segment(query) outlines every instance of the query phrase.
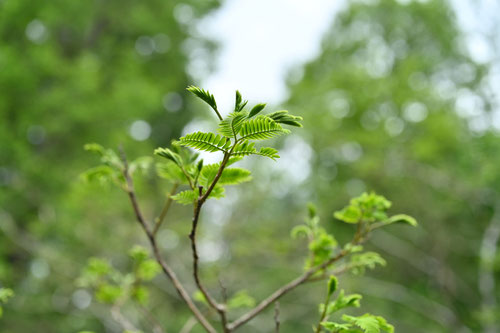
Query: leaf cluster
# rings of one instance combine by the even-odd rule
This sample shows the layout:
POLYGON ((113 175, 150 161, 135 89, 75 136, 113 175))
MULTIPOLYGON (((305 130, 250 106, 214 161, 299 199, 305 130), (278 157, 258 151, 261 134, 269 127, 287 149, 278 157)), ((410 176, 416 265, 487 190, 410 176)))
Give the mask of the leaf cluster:
POLYGON ((161 269, 158 263, 154 260, 149 258, 148 251, 141 246, 134 246, 129 252, 132 268, 130 272, 124 274, 115 269, 108 261, 100 258, 89 258, 87 265, 83 270, 77 282, 80 287, 91 288, 94 292, 96 298, 99 302, 107 304, 114 304, 120 300, 124 301, 130 298, 140 304, 146 304, 149 298, 149 292, 144 283, 153 279, 159 273, 161 269))

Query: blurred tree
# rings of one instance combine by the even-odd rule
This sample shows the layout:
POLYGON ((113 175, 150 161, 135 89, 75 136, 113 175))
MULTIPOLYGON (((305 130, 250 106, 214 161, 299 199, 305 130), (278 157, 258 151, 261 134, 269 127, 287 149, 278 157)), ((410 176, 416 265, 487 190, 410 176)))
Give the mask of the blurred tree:
POLYGON ((316 60, 297 70, 290 81, 290 97, 286 106, 304 116, 306 133, 304 137, 314 152, 311 167, 314 172, 304 186, 321 201, 320 207, 331 207, 366 189, 374 189, 393 199, 395 206, 416 216, 423 226, 416 234, 409 234, 403 229, 380 234, 372 239, 376 249, 389 258, 390 268, 375 279, 359 278, 360 283, 369 281, 371 288, 359 292, 373 295, 366 308, 376 306, 384 308, 385 314, 401 332, 497 332, 500 328, 498 301, 498 280, 500 276, 497 245, 500 231, 498 215, 499 197, 496 189, 500 180, 497 168, 499 152, 498 133, 490 129, 491 89, 487 84, 488 66, 475 63, 467 56, 464 40, 450 8, 445 1, 409 2, 405 4, 390 0, 382 0, 371 3, 354 2, 338 17, 324 40, 322 53, 316 60))
POLYGON ((130 152, 150 151, 159 144, 167 144, 174 135, 178 135, 190 116, 191 105, 184 99, 186 85, 204 73, 191 71, 187 63, 192 56, 202 57, 209 71, 214 44, 199 37, 193 22, 218 6, 218 0, 154 1, 59 1, 41 2, 4 0, 0 2, 0 176, 0 286, 12 287, 17 294, 0 322, 1 332, 72 332, 84 327, 103 332, 103 325, 112 330, 113 325, 105 314, 77 311, 88 306, 90 301, 89 295, 80 290, 75 293, 73 281, 89 256, 119 248, 128 249, 127 237, 133 237, 135 224, 116 227, 114 222, 122 211, 129 212, 126 203, 112 195, 92 201, 112 203, 108 212, 112 216, 106 225, 102 219, 94 219, 94 211, 100 207, 91 205, 86 190, 74 187, 80 172, 90 164, 82 149, 84 143, 95 141, 114 147, 122 142, 130 152))

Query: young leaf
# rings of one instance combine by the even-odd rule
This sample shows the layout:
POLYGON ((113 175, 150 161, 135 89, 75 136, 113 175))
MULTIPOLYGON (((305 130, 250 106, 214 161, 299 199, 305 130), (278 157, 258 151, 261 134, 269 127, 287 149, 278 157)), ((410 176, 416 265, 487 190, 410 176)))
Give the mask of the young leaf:
POLYGON ((340 290, 339 294, 336 300, 328 305, 327 314, 329 315, 335 312, 345 308, 348 307, 360 307, 360 301, 362 297, 361 295, 357 294, 346 295, 344 294, 344 290, 340 290))
MULTIPOLYGON (((217 184, 224 185, 233 185, 249 181, 251 180, 250 171, 242 168, 225 168, 217 184)), ((210 185, 214 179, 220 167, 219 163, 215 164, 206 165, 202 170, 200 177, 200 183, 206 187, 210 185)))
POLYGON ((280 110, 282 111, 277 111, 266 116, 271 118, 278 123, 282 123, 287 125, 299 127, 303 127, 301 126, 303 125, 298 122, 303 120, 303 118, 299 116, 295 116, 288 114, 288 111, 284 110, 280 110))
POLYGON ((351 223, 355 224, 359 222, 362 217, 362 213, 359 207, 349 205, 341 210, 334 213, 335 218, 347 223, 351 223))
POLYGON ((253 117, 259 113, 265 108, 266 104, 264 103, 260 103, 256 105, 255 105, 250 112, 248 116, 248 118, 249 118, 253 117))
POLYGON ((364 252, 366 253, 357 254, 352 256, 349 265, 352 269, 354 274, 363 274, 366 268, 371 269, 375 269, 377 265, 384 266, 386 265, 386 261, 379 254, 375 252, 364 252))
POLYGON ((329 297, 336 291, 338 283, 338 281, 336 277, 332 275, 329 280, 328 283, 328 295, 329 297))
POLYGON ((255 153, 262 156, 268 157, 274 160, 280 157, 277 153, 279 152, 276 149, 268 147, 262 147, 258 153, 255 153))
POLYGON ((388 220, 384 222, 384 225, 388 225, 394 223, 401 222, 406 223, 412 226, 416 227, 418 224, 415 218, 405 214, 396 214, 398 215, 391 216, 388 220))
POLYGON ((190 86, 186 89, 201 99, 206 103, 211 106, 212 109, 216 112, 219 117, 220 118, 221 118, 219 113, 217 109, 217 105, 214 96, 207 91, 201 88, 194 86, 190 86))
POLYGON ((247 112, 236 112, 231 114, 223 120, 219 124, 218 132, 226 137, 231 138, 235 138, 240 130, 243 123, 247 116, 247 112))
POLYGON ((235 106, 234 111, 236 112, 240 110, 239 108, 242 101, 242 97, 240 92, 237 89, 236 91, 235 102, 235 106))
POLYGON ((170 160, 176 164, 178 166, 182 166, 182 160, 179 154, 178 154, 167 148, 158 148, 154 150, 154 154, 165 158, 170 160))
POLYGON ((394 327, 388 323, 383 317, 377 316, 372 315, 367 313, 361 316, 357 317, 344 314, 342 317, 343 320, 359 327, 366 333, 379 333, 383 331, 390 333, 394 333, 394 327))
POLYGON ((240 132, 241 139, 252 140, 263 140, 271 138, 283 134, 288 134, 290 131, 284 129, 277 123, 269 117, 259 116, 257 118, 245 121, 241 127, 240 132))
POLYGON ((226 152, 231 145, 231 141, 227 138, 213 133, 196 132, 194 133, 188 134, 184 137, 180 138, 178 142, 180 145, 190 147, 199 150, 203 151, 214 152, 219 151, 226 152))
POLYGON ((326 329, 332 332, 336 332, 334 333, 348 331, 353 326, 350 324, 345 324, 347 323, 342 324, 326 321, 328 322, 321 322, 320 325, 326 329))
POLYGON ((171 196, 172 199, 181 204, 185 205, 189 205, 193 203, 198 197, 198 193, 196 191, 192 190, 188 190, 177 193, 176 195, 171 196))

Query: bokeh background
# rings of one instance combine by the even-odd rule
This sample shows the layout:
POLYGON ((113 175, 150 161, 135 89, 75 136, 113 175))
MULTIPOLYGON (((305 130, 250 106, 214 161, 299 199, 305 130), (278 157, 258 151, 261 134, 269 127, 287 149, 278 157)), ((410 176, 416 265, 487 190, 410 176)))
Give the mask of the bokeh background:
MULTIPOLYGON (((389 264, 363 276, 342 275, 340 282, 344 290, 364 294, 361 311, 381 314, 401 332, 500 332, 500 115, 499 4, 495 0, 357 1, 226 0, 142 1, 128 0, 54 1, 0 0, 0 287, 11 287, 17 294, 4 309, 0 332, 122 332, 105 307, 94 300, 91 292, 74 284, 90 256, 106 257, 119 269, 127 270, 127 252, 133 244, 145 244, 125 195, 119 189, 81 182, 79 175, 98 161, 83 150, 83 144, 94 141, 115 149, 122 142, 130 158, 148 155, 184 132, 211 128, 217 122, 209 110, 184 89, 192 83, 214 92, 224 114, 229 113, 236 88, 252 102, 268 102, 268 109, 285 108, 304 118, 304 128, 279 141, 281 158, 276 162, 253 159, 246 164, 254 174, 254 182, 230 189, 226 198, 207 204, 199 234, 203 276, 212 290, 218 290, 220 279, 231 294, 244 288, 258 300, 301 272, 306 251, 305 244, 289 237, 290 229, 303 221, 309 200, 317 204, 324 225, 341 241, 347 240, 352 228, 333 219, 332 212, 342 207, 351 196, 373 189, 393 201, 392 211, 412 214, 420 223, 418 230, 399 226, 377 233, 366 247, 383 255, 389 264)), ((188 240, 190 210, 176 205, 159 237, 165 257, 193 291, 188 240)), ((281 316, 283 332, 307 332, 317 320, 317 304, 322 301, 324 284, 309 284, 281 299, 281 316)), ((167 280, 159 275, 152 283, 153 292, 148 307, 168 332, 178 332, 191 316, 167 280)), ((139 179, 138 194, 148 217, 159 212, 169 185, 152 174, 139 179)), ((273 322, 270 309, 240 332, 272 332, 273 322)), ((132 305, 124 311, 148 333, 152 329, 132 305)))

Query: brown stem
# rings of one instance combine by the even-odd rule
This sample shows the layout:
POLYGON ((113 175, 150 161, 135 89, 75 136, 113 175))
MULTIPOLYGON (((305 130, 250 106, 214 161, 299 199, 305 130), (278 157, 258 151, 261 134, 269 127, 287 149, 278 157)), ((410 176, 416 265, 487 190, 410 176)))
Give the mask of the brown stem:
POLYGON ((275 313, 274 317, 275 323, 275 332, 278 333, 280 332, 280 321, 279 316, 280 314, 279 301, 276 301, 275 304, 275 313))
POLYGON ((141 211, 135 194, 133 181, 130 175, 128 164, 123 148, 120 147, 121 156, 124 166, 122 172, 127 184, 126 189, 134 211, 137 220, 142 227, 148 238, 154 254, 155 258, 162 268, 162 270, 171 281, 180 296, 200 323, 208 333, 218 333, 199 310, 192 300, 190 296, 181 283, 174 272, 163 259, 157 245, 155 236, 146 222, 141 211))
POLYGON ((199 289, 202 293, 210 306, 218 312, 221 319, 223 330, 225 332, 230 332, 228 325, 226 314, 226 306, 223 304, 219 304, 210 294, 201 282, 199 275, 199 259, 196 242, 196 234, 201 208, 215 187, 222 174, 231 154, 232 150, 224 155, 223 159, 216 175, 204 195, 203 192, 203 187, 199 185, 199 195, 197 200, 194 205, 194 209, 192 223, 192 228, 189 237, 191 241, 191 245, 193 258, 193 273, 195 282, 199 289))
POLYGON ((337 255, 329 260, 318 266, 312 268, 308 270, 300 276, 277 290, 267 298, 262 301, 253 309, 243 315, 238 319, 228 325, 228 329, 232 331, 244 324, 252 319, 274 302, 286 294, 307 281, 311 276, 347 255, 349 252, 345 250, 341 250, 337 255))
POLYGON ((172 197, 176 192, 179 185, 178 183, 175 183, 172 188, 171 192, 170 192, 163 208, 159 216, 155 221, 155 225, 153 231, 153 232, 154 237, 160 228, 166 216, 173 201, 172 197))

